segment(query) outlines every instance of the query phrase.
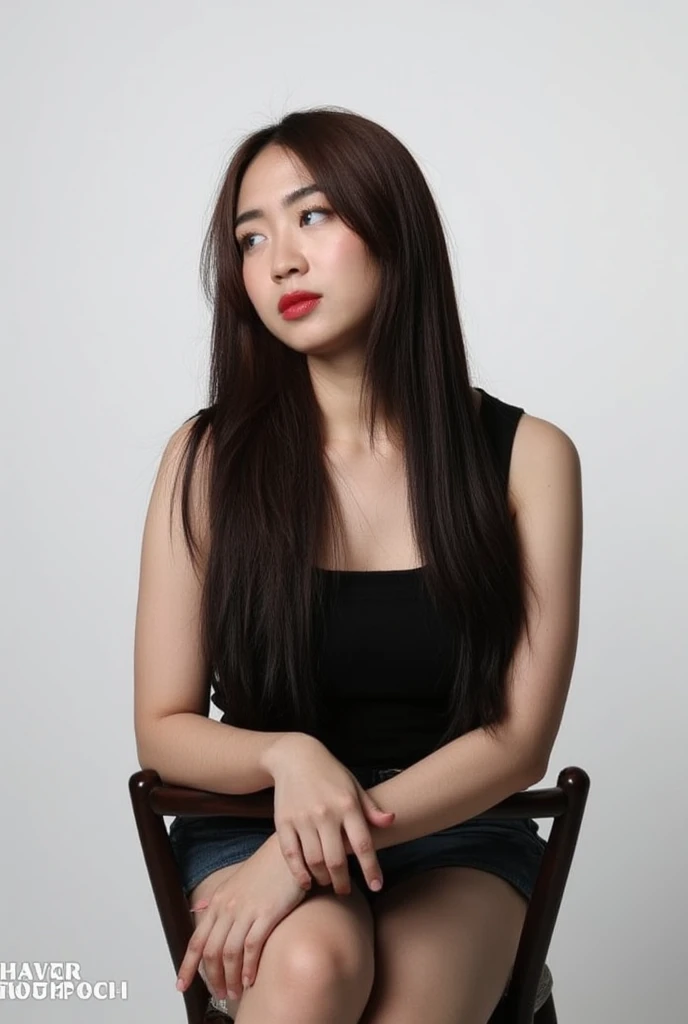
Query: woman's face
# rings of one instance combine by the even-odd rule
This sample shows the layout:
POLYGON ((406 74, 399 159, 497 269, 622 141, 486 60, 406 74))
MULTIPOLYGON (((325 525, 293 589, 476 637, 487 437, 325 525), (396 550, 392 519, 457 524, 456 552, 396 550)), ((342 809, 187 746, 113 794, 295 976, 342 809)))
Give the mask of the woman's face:
POLYGON ((338 353, 353 347, 363 348, 379 285, 378 269, 363 242, 333 211, 324 193, 314 191, 284 206, 283 201, 291 192, 316 184, 295 156, 271 144, 260 152, 247 169, 238 194, 237 221, 248 211, 261 211, 235 227, 235 236, 242 246, 243 278, 249 298, 265 326, 280 340, 294 349, 308 355, 324 355, 338 353), (278 302, 283 295, 296 290, 309 291, 322 296, 313 309, 304 316, 289 320, 279 311, 278 302))

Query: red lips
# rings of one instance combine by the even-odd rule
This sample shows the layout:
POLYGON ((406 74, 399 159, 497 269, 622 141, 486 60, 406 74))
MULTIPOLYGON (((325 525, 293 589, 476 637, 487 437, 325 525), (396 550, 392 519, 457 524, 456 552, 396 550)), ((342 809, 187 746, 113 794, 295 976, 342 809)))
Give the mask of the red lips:
POLYGON ((318 293, 314 293, 306 291, 293 291, 283 295, 280 299, 278 305, 279 312, 282 313, 293 304, 322 297, 318 293))

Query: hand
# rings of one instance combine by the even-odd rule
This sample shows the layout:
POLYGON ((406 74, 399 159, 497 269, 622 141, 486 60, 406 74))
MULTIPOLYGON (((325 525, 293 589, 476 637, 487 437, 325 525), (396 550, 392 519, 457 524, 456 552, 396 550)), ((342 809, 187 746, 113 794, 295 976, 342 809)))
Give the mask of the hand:
POLYGON ((202 911, 179 970, 177 988, 182 991, 189 987, 202 959, 209 987, 217 998, 239 999, 242 990, 253 983, 265 941, 276 925, 307 897, 306 891, 296 883, 284 860, 275 833, 227 879, 218 885, 204 909, 202 903, 192 909, 202 911))
POLYGON ((357 856, 368 885, 375 891, 382 886, 382 875, 368 823, 381 828, 392 825, 395 813, 381 810, 351 772, 336 759, 319 740, 305 733, 288 733, 272 744, 265 762, 274 779, 274 820, 280 846, 286 862, 298 884, 307 888, 310 883, 309 867, 320 886, 332 885, 337 895, 351 892, 347 861, 347 854, 342 835, 344 828, 353 853, 357 856))

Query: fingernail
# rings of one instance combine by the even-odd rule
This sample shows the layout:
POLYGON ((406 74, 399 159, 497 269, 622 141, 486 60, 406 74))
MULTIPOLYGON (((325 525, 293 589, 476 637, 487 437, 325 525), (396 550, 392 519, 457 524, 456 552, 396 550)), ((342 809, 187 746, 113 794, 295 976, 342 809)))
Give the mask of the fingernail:
POLYGON ((374 879, 370 884, 370 888, 374 891, 379 891, 382 887, 382 883, 380 879, 374 879))
POLYGON ((184 983, 182 979, 178 977, 176 984, 176 988, 178 991, 182 991, 184 987, 184 983))
POLYGON ((249 987, 250 987, 250 982, 248 977, 244 977, 242 980, 243 988, 245 989, 249 987))
POLYGON ((228 997, 230 1000, 235 1001, 239 998, 238 994, 236 993, 232 990, 228 990, 226 994, 226 997, 222 997, 224 998, 228 997))

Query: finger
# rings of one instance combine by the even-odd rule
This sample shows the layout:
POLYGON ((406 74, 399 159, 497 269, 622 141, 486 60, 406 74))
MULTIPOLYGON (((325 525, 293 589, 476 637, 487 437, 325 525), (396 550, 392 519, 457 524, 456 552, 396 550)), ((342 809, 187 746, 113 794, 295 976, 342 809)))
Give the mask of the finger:
POLYGON ((329 886, 332 882, 325 860, 320 834, 315 827, 308 825, 303 825, 299 832, 299 837, 308 869, 318 883, 322 886, 329 886))
POLYGON ((242 924, 235 920, 226 939, 222 955, 226 990, 230 999, 236 1000, 240 998, 243 986, 242 979, 244 964, 244 945, 246 938, 246 934, 249 930, 249 924, 242 924))
POLYGON ((320 839, 326 865, 335 893, 339 895, 345 895, 351 893, 351 886, 349 874, 347 856, 343 841, 341 827, 323 829, 320 833, 320 839))
POLYGON ((285 861, 297 882, 303 889, 308 890, 312 884, 312 879, 304 858, 298 833, 290 823, 283 823, 277 829, 278 841, 285 861))
POLYGON ((266 939, 273 929, 266 921, 256 919, 249 930, 244 941, 244 960, 242 974, 242 984, 244 988, 251 986, 255 980, 260 959, 266 939))
POLYGON ((387 812, 377 808, 365 809, 366 816, 374 825, 381 827, 388 827, 394 820, 395 816, 395 812, 387 812))
POLYGON ((233 919, 230 913, 224 913, 218 916, 206 943, 203 959, 207 976, 211 986, 218 998, 223 999, 227 998, 227 989, 225 983, 225 970, 224 947, 233 924, 233 919))
POLYGON ((373 891, 377 891, 382 887, 383 877, 370 831, 365 819, 361 813, 353 813, 345 819, 344 826, 353 852, 357 857, 367 884, 373 891), (372 885, 376 881, 380 881, 378 886, 372 885))
POLYGON ((189 941, 186 952, 179 969, 177 987, 179 991, 185 991, 192 982, 202 958, 206 942, 214 921, 214 916, 211 910, 207 914, 203 914, 189 941))
POLYGON ((387 812, 383 810, 377 805, 373 799, 365 790, 361 789, 360 803, 367 817, 373 823, 381 827, 385 827, 392 823, 395 817, 395 812, 387 812))
POLYGON ((213 998, 218 999, 226 998, 222 987, 219 988, 211 982, 209 972, 210 966, 203 958, 199 967, 199 975, 202 977, 207 988, 213 998))

